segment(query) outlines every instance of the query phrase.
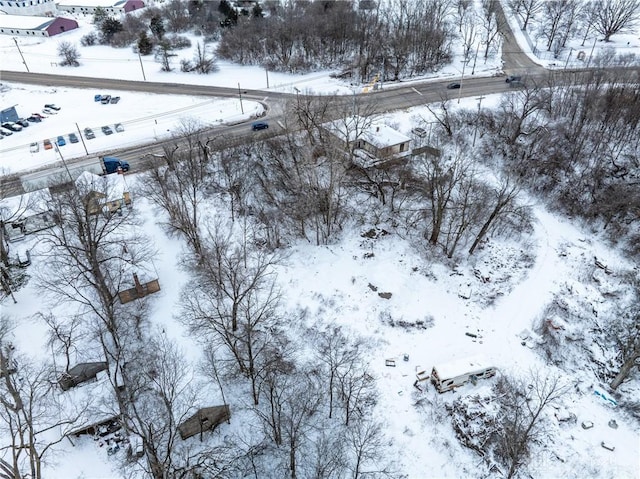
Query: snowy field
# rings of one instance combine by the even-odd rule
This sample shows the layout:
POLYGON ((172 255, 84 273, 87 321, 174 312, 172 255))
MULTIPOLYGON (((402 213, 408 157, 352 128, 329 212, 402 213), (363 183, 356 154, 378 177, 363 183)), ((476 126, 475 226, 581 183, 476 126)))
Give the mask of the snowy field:
MULTIPOLYGON (((634 267, 600 238, 526 198, 535 213, 534 233, 526 246, 505 241, 491 241, 464 265, 430 262, 388 225, 389 235, 370 238, 360 236, 374 225, 353 226, 335 245, 320 247, 301 242, 292 246, 286 264, 279 267, 279 284, 285 292, 286 308, 305 311, 326 321, 333 321, 368 339, 370 364, 382 395, 375 414, 384 421, 392 443, 382 454, 392 458, 407 479, 478 477, 479 456, 458 444, 443 406, 458 398, 487 392, 492 380, 462 387, 457 392, 438 395, 430 384, 421 391, 414 387, 417 372, 444 361, 482 353, 503 374, 521 375, 534 368, 554 372, 573 387, 560 408, 549 412, 549 442, 541 446, 530 467, 533 478, 587 478, 636 479, 640 477, 640 429, 637 423, 600 395, 605 390, 589 369, 559 369, 546 363, 536 347, 536 336, 521 333, 535 330, 550 299, 557 294, 598 305, 605 301, 603 292, 589 279, 597 273, 594 257, 614 272, 609 281, 616 283, 617 274, 634 267), (383 300, 371 286, 392 296, 383 300), (582 429, 582 421, 593 421, 594 428, 582 429), (575 422, 559 421, 568 414, 575 415, 575 422), (616 446, 614 452, 602 447, 602 442, 616 446), (386 360, 395 360, 395 367, 386 366, 386 360), (426 327, 404 327, 416 323, 426 327), (618 429, 608 426, 613 419, 618 429), (424 410, 416 403, 429 404, 424 410)), ((18 171, 59 161, 55 149, 44 152, 41 141, 91 126, 97 134, 94 140, 59 147, 62 154, 71 157, 112 149, 171 134, 183 122, 193 120, 208 124, 237 121, 260 113, 259 103, 240 114, 239 101, 64 88, 44 88, 2 83, 1 102, 26 113, 41 111, 44 103, 57 103, 61 112, 0 141, 0 166, 5 171, 18 171), (117 105, 102 105, 93 101, 94 94, 110 94, 122 97, 117 105), (125 131, 104 137, 100 131, 101 125, 122 123, 125 131), (38 153, 28 152, 31 141, 41 143, 38 153)), ((143 199, 135 196, 136 175, 130 175, 135 211, 160 254, 154 264, 163 290, 151 298, 153 324, 180 343, 190 364, 198 361, 200 348, 176 321, 181 290, 191 277, 177 259, 185 247, 181 241, 168 238, 157 223, 157 212, 143 199)), ((81 68, 57 67, 57 41, 78 42, 89 26, 84 25, 78 30, 47 40, 18 38, 30 71, 141 80, 140 63, 131 51, 98 46, 81 50, 81 68)), ((105 449, 87 438, 73 447, 65 440, 56 447, 55 461, 46 465, 44 477, 52 479, 126 479, 118 472, 120 455, 108 456, 105 449)), ((21 350, 47 357, 50 353, 42 326, 30 320, 37 312, 62 311, 47 303, 31 282, 15 294, 16 304, 6 299, 1 310, 20 324, 13 338, 21 350)), ((219 63, 220 71, 208 77, 182 73, 162 73, 153 59, 143 59, 147 81, 195 83, 261 89, 267 87, 265 70, 219 63)), ((271 90, 293 92, 294 87, 311 93, 352 92, 349 86, 328 78, 328 71, 302 76, 269 73, 271 90)), ((433 122, 425 107, 386 115, 385 121, 407 134, 419 118, 433 122)), ((0 37, 2 69, 21 71, 24 67, 11 37, 0 37)), ((39 269, 38 245, 29 239, 15 247, 22 256, 27 248, 34 251, 33 269, 39 269)), ((460 68, 453 66, 433 77, 439 79, 460 75, 460 68)), ((495 60, 476 74, 495 74, 499 62, 495 60)), ((482 108, 496 107, 499 96, 484 98, 482 108)), ((477 109, 476 99, 463 99, 460 108, 477 109)), ((637 394, 639 390, 634 382, 623 394, 637 394)), ((244 421, 241 411, 235 425, 244 421)))

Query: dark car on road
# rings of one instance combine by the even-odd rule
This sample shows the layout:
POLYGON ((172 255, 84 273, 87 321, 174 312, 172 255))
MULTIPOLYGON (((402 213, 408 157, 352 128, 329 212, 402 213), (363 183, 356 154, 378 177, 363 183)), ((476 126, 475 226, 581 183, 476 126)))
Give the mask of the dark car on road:
POLYGON ((508 83, 514 82, 518 82, 522 81, 522 77, 521 76, 511 75, 506 78, 505 82, 508 83))
POLYGON ((106 125, 101 128, 103 134, 108 135, 109 135, 113 134, 113 130, 110 128, 111 127, 106 125))
POLYGON ((461 88, 461 84, 458 82, 452 82, 447 85, 447 89, 459 89, 461 88))
POLYGON ((257 131, 267 129, 269 128, 269 124, 267 122, 263 121, 260 121, 252 123, 252 129, 253 131, 257 131))
POLYGON ((92 129, 87 127, 87 128, 84 129, 84 135, 86 139, 93 139, 95 138, 95 134, 92 129))

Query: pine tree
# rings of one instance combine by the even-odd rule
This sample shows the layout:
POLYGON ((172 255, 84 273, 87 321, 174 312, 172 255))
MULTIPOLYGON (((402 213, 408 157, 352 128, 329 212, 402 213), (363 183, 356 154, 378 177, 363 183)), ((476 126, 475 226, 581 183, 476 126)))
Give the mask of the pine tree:
POLYGON ((140 55, 149 55, 153 50, 153 43, 147 34, 146 31, 142 31, 139 35, 138 41, 137 45, 140 55))
POLYGON ((155 16, 151 18, 149 27, 152 33, 157 40, 162 40, 165 33, 165 28, 162 20, 159 16, 155 16))

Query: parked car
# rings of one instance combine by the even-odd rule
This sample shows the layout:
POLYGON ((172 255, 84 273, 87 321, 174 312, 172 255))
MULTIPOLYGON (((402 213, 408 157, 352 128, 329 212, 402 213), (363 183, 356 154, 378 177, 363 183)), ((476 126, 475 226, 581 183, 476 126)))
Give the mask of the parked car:
POLYGON ((46 139, 43 141, 43 145, 45 150, 49 150, 53 148, 53 146, 50 139, 46 139))
POLYGON ((48 115, 53 115, 57 114, 57 111, 53 110, 51 110, 46 108, 42 110, 42 112, 48 115))
POLYGON ((32 122, 41 122, 42 120, 43 119, 38 116, 33 115, 28 117, 27 116, 27 121, 32 122))
POLYGON ((69 134, 69 139, 70 143, 78 143, 79 141, 79 140, 76 134, 72 132, 72 133, 69 134))
POLYGON ((114 127, 116 132, 123 132, 125 130, 122 124, 120 123, 116 123, 114 127))
POLYGON ((12 131, 2 127, 0 127, 0 135, 5 136, 10 136, 14 133, 12 131))
POLYGON ((102 95, 100 94, 95 94, 94 97, 94 101, 97 102, 101 102, 102 98, 102 95))
POLYGON ((253 131, 257 131, 262 130, 270 128, 269 127, 268 123, 264 121, 260 121, 252 123, 252 129, 253 131))
POLYGON ((103 134, 108 135, 109 135, 113 134, 113 130, 108 126, 106 125, 101 128, 103 134))
POLYGON ((101 99, 101 103, 104 104, 109 104, 111 99, 111 96, 109 95, 103 95, 101 99))
POLYGON ((35 153, 39 151, 39 143, 35 142, 32 142, 30 145, 30 151, 31 153, 35 153))
POLYGON ((95 134, 92 129, 87 127, 87 128, 84 129, 84 135, 86 139, 93 139, 95 138, 95 134))
POLYGON ((447 85, 447 89, 459 89, 461 88, 461 84, 458 82, 452 82, 447 85))
POLYGON ((22 126, 12 122, 5 122, 0 125, 4 128, 9 130, 15 132, 21 131, 23 128, 22 126))
POLYGON ((16 123, 22 126, 23 127, 27 127, 29 126, 29 122, 25 119, 21 118, 17 120, 16 119, 16 123))
POLYGON ((46 116, 45 116, 39 113, 32 113, 32 116, 37 117, 41 119, 44 119, 48 117, 46 116))
POLYGON ((116 97, 112 97, 110 101, 111 104, 116 104, 120 101, 120 97, 118 96, 114 96, 116 97))
POLYGON ((57 111, 61 110, 61 107, 60 107, 55 104, 45 104, 44 107, 49 109, 57 111))
POLYGON ((63 136, 58 136, 56 141, 58 146, 62 146, 66 145, 66 142, 63 136))
POLYGON ((419 138, 423 138, 427 135, 427 131, 424 128, 418 127, 411 129, 411 133, 415 135, 415 136, 419 138))

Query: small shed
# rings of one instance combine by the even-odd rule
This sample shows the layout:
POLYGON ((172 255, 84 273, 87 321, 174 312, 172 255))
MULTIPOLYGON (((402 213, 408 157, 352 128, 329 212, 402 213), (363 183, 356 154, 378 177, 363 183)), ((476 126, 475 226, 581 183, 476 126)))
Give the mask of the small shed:
POLYGON ((88 362, 78 364, 62 375, 58 382, 63 390, 66 391, 78 385, 86 382, 95 380, 98 373, 107 369, 107 362, 88 362))
POLYGON ((197 434, 202 435, 203 432, 215 430, 219 424, 230 420, 230 410, 227 404, 218 406, 200 408, 194 415, 187 419, 178 426, 179 433, 182 439, 185 440, 197 434))
POLYGON ((0 34, 29 36, 32 37, 49 37, 78 28, 78 24, 75 20, 61 17, 34 16, 24 15, 0 15, 0 34))

